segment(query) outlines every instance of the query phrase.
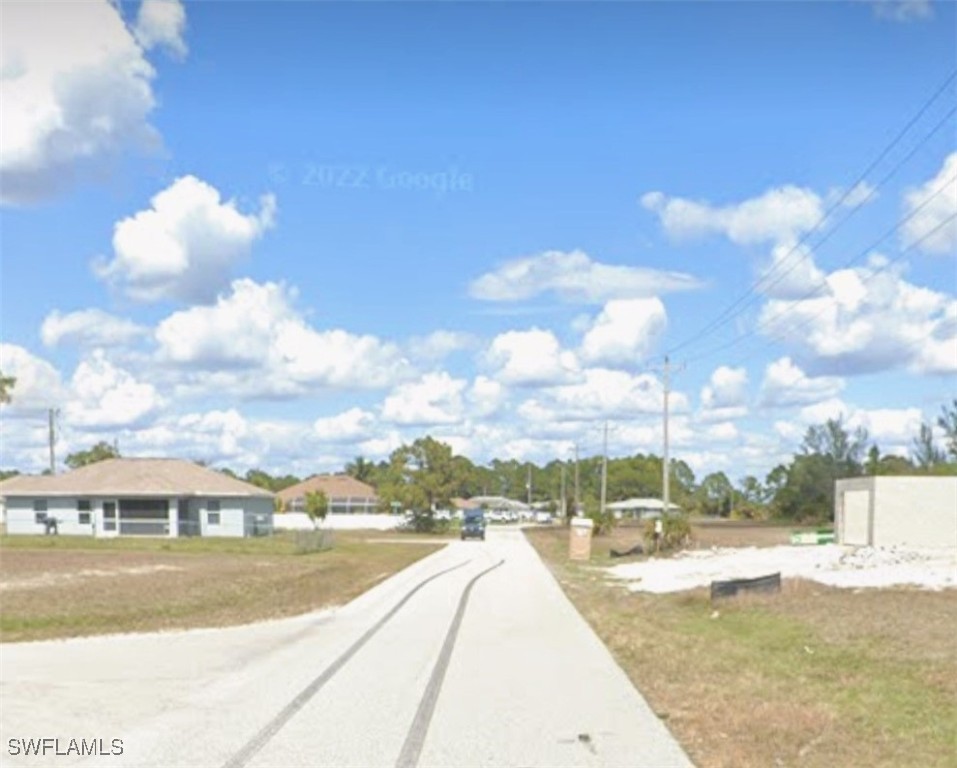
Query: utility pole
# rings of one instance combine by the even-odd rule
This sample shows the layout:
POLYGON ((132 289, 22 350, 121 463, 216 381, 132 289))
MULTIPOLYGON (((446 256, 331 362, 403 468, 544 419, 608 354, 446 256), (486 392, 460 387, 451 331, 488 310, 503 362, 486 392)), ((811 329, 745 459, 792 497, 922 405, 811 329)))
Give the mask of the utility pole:
MULTIPOLYGON (((669 400, 672 369, 669 358, 666 354, 662 371, 663 393, 663 451, 662 474, 663 490, 662 488, 663 514, 667 514, 670 509, 670 469, 669 446, 669 400)), ((683 370, 685 365, 680 365, 677 370, 683 370)))
POLYGON ((604 424, 603 449, 602 471, 601 480, 600 513, 604 516, 606 504, 607 482, 607 465, 608 443, 608 423, 606 420, 604 424))
POLYGON ((574 450, 575 455, 574 474, 574 515, 577 516, 580 511, 580 496, 579 473, 579 452, 578 445, 575 443, 574 450))
POLYGON ((561 518, 564 520, 567 516, 566 485, 566 465, 567 459, 563 459, 561 463, 561 484, 560 488, 561 508, 561 518))
POLYGON ((56 438, 55 429, 56 409, 50 408, 48 412, 49 446, 49 451, 50 473, 55 475, 56 471, 55 450, 55 442, 56 438))
POLYGON ((664 361, 663 384, 663 498, 663 515, 668 515, 670 508, 670 478, 669 455, 669 399, 670 377, 670 360, 666 354, 664 361))

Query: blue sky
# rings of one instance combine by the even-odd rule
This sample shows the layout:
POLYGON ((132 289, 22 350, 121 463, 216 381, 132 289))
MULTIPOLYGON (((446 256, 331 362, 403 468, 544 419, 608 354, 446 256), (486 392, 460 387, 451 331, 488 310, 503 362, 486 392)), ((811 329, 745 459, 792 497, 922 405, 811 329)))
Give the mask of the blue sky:
POLYGON ((661 451, 661 362, 673 349, 673 451, 699 473, 763 474, 794 450, 807 426, 836 415, 867 429, 885 452, 907 453, 911 438, 957 391, 957 219, 956 22, 954 4, 928 2, 532 4, 185 3, 163 0, 117 5, 91 1, 72 5, 4 2, 2 174, 2 369, 18 378, 13 404, 4 407, 0 465, 34 471, 46 465, 45 408, 59 407, 59 455, 107 438, 129 455, 171 455, 300 474, 337 469, 356 454, 379 460, 404 441, 431 433, 479 463, 498 457, 546 461, 599 450, 601 424, 609 421, 614 455, 661 451), (710 333, 700 333, 732 307, 729 319, 710 333))

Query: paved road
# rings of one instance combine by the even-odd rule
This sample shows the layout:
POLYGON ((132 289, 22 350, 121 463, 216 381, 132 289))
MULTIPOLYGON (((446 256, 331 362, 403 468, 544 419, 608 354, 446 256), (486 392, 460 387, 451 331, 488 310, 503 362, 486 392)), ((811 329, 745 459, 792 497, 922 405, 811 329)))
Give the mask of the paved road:
POLYGON ((519 531, 490 530, 487 542, 455 542, 339 609, 245 627, 9 645, 0 648, 0 764, 6 766, 81 765, 255 768, 302 766, 414 768, 576 766, 690 766, 689 760, 566 598, 519 531), (99 757, 11 755, 10 739, 56 737, 60 751, 67 752, 71 738, 100 739, 108 752, 113 739, 122 739, 122 756, 99 757))

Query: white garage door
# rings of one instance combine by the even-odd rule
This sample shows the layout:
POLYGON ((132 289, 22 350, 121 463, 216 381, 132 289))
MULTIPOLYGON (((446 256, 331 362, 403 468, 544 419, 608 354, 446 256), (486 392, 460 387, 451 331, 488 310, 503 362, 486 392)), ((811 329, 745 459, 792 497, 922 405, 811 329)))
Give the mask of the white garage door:
POLYGON ((858 490, 856 491, 844 491, 843 496, 843 520, 842 543, 852 545, 868 545, 868 526, 870 499, 870 490, 858 490))

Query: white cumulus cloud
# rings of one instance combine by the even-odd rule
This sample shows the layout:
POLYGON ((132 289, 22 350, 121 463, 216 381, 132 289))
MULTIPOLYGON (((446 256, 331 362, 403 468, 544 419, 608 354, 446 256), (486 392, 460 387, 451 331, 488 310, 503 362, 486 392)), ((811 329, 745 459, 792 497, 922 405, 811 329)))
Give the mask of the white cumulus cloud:
POLYGON ((184 38, 186 23, 185 9, 179 0, 143 0, 138 11, 134 33, 137 40, 144 49, 150 49, 156 46, 164 47, 177 58, 184 58, 188 51, 184 38))
POLYGON ((580 353, 583 361, 594 364, 633 366, 649 355, 654 345, 665 329, 667 322, 665 309, 659 298, 642 299, 614 300, 608 302, 583 337, 580 353))
POLYGON ((172 314, 159 324, 156 331, 159 361, 171 363, 193 372, 194 387, 207 392, 227 390, 249 397, 293 396, 324 388, 373 388, 389 386, 408 375, 408 364, 396 346, 369 335, 356 335, 340 329, 318 330, 309 325, 293 304, 294 295, 283 286, 275 283, 259 284, 249 278, 234 281, 230 292, 219 297, 215 305, 194 307, 172 314))
POLYGON ((732 368, 725 366, 720 366, 712 374, 707 385, 702 388, 700 396, 702 407, 709 410, 741 407, 747 403, 747 390, 748 376, 745 368, 732 368))
POLYGON ((477 418, 487 418, 495 415, 499 410, 507 398, 506 388, 499 382, 483 375, 478 375, 473 382, 467 393, 467 399, 470 415, 477 418))
POLYGON ((262 196, 258 213, 240 213, 234 200, 223 201, 218 189, 193 176, 183 176, 152 198, 151 207, 117 223, 113 235, 114 258, 110 262, 97 264, 95 270, 99 277, 121 287, 133 299, 143 301, 175 299, 191 303, 208 303, 226 286, 234 266, 247 256, 254 241, 273 225, 276 209, 275 198, 271 195, 262 196))
POLYGON ((801 299, 823 294, 827 289, 825 273, 816 266, 811 249, 805 245, 780 244, 773 247, 770 261, 756 284, 757 288, 762 294, 775 299, 801 299))
POLYGON ((386 421, 397 425, 412 426, 424 426, 457 423, 463 416, 463 394, 468 383, 464 380, 452 378, 447 372, 427 373, 416 381, 399 384, 393 393, 385 398, 382 408, 382 418, 386 421))
POLYGON ((597 262, 580 250, 570 252, 552 251, 508 261, 495 270, 482 275, 471 283, 469 291, 473 298, 489 301, 516 301, 529 299, 541 294, 552 292, 564 301, 591 303, 599 303, 618 298, 651 297, 667 292, 700 288, 702 283, 691 275, 636 266, 612 265, 597 262))
POLYGON ((42 201, 69 187, 76 176, 102 175, 119 152, 131 147, 149 148, 159 145, 159 135, 147 120, 156 103, 152 87, 155 71, 144 55, 144 51, 122 19, 117 6, 107 0, 89 0, 82 2, 4 2, 0 39, 0 168, 3 178, 0 203, 19 205, 42 201))
MULTIPOLYGON (((532 423, 558 423, 570 421, 592 421, 600 419, 623 419, 652 414, 659 414, 663 406, 663 391, 660 381, 654 376, 647 374, 634 375, 623 371, 601 368, 584 369, 581 382, 546 388, 533 398, 523 402, 517 409, 520 416, 532 423)), ((673 392, 669 400, 671 408, 675 413, 687 410, 688 404, 686 396, 679 392, 673 392)))
POLYGON ((433 362, 438 361, 457 351, 468 349, 476 345, 477 341, 471 334, 441 329, 433 332, 423 337, 415 337, 409 343, 408 347, 410 355, 415 358, 433 362))
POLYGON ((933 18, 934 14, 932 0, 872 0, 872 6, 877 17, 894 21, 907 23, 933 18))
POLYGON ((834 398, 844 387, 843 379, 835 377, 810 377, 788 357, 784 357, 767 365, 762 385, 760 398, 762 405, 775 406, 807 405, 834 398))
POLYGON ((795 243, 800 236, 818 224, 824 213, 821 197, 809 189, 789 185, 768 190, 760 196, 730 205, 716 206, 706 202, 666 196, 663 192, 649 192, 641 198, 642 205, 657 215, 667 233, 678 240, 722 233, 739 246, 766 243, 795 243))
POLYGON ((3 406, 5 414, 22 412, 26 413, 60 407, 67 395, 59 372, 51 363, 34 355, 22 346, 6 343, 0 343, 0 368, 5 376, 13 376, 16 380, 10 392, 11 403, 3 406))
POLYGON ((48 348, 63 343, 73 343, 85 346, 107 347, 127 344, 148 333, 148 329, 127 319, 117 317, 97 308, 64 313, 54 310, 45 318, 41 327, 41 339, 48 348))
POLYGON ((911 216, 902 228, 902 243, 905 247, 920 242, 915 247, 928 253, 957 255, 957 151, 947 157, 937 175, 918 188, 908 190, 904 196, 904 216, 911 216))
POLYGON ((905 368, 919 374, 943 374, 957 372, 957 300, 951 295, 913 285, 902 278, 899 270, 888 269, 886 260, 876 256, 867 266, 833 272, 826 277, 827 292, 822 295, 802 301, 771 300, 762 308, 759 324, 761 332, 798 349, 813 363, 813 368, 828 373, 851 374, 905 368))
POLYGON ((557 337, 550 331, 534 328, 526 331, 509 331, 495 337, 485 355, 487 364, 496 370, 496 378, 506 384, 521 386, 544 386, 566 382, 578 376, 578 361, 573 353, 562 349, 557 337))
POLYGON ((371 412, 355 407, 334 416, 316 419, 313 425, 315 436, 324 443, 349 443, 367 439, 374 437, 375 427, 375 416, 371 412))
POLYGON ((157 412, 165 404, 152 384, 138 381, 133 375, 110 362, 102 350, 95 350, 90 358, 80 361, 70 381, 74 397, 64 408, 65 417, 72 427, 98 430, 137 425, 157 412))

